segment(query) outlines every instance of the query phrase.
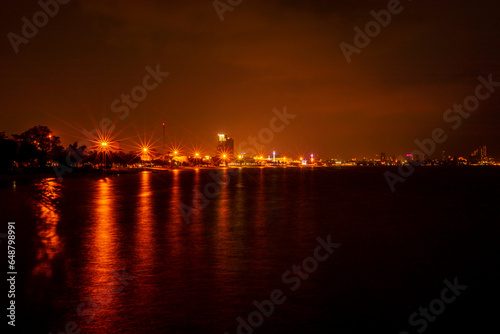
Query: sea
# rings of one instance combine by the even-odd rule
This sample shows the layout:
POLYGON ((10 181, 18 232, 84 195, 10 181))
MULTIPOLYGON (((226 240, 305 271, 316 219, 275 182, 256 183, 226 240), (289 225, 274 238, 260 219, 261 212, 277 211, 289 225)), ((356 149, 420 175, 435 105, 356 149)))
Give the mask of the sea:
POLYGON ((195 168, 108 175, 69 175, 62 180, 52 177, 33 180, 9 180, 0 186, 1 248, 5 256, 4 275, 8 280, 4 292, 4 323, 9 331, 23 333, 311 333, 488 333, 490 327, 498 329, 500 266, 500 168, 485 166, 419 167, 391 192, 385 176, 386 171, 398 172, 396 167, 331 167, 195 168), (14 326, 8 324, 11 303, 15 302, 14 326), (14 260, 14 267, 8 267, 9 260, 14 260))

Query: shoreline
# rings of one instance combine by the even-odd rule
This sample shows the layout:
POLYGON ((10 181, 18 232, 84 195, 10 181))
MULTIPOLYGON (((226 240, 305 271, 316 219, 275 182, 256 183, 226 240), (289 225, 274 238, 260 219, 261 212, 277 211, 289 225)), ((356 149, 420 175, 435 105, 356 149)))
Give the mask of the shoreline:
MULTIPOLYGON (((276 168, 308 168, 312 169, 316 168, 349 169, 384 169, 391 170, 399 166, 352 166, 347 166, 201 166, 195 167, 191 166, 171 168, 158 168, 114 169, 106 170, 106 176, 125 174, 136 174, 144 172, 157 173, 165 173, 174 171, 193 170, 226 169, 231 169, 240 168, 244 169, 248 168, 252 169, 261 168, 271 169, 276 168)), ((4 171, 0 172, 0 187, 6 186, 6 183, 11 183, 15 181, 24 183, 29 181, 45 179, 58 178, 52 168, 44 168, 42 169, 28 169, 17 171, 4 171)), ((99 179, 102 178, 102 169, 75 168, 71 173, 66 173, 63 178, 68 178, 87 177, 92 176, 99 179)), ((464 169, 481 168, 479 169, 499 167, 495 165, 479 165, 453 166, 449 165, 443 166, 435 165, 437 166, 415 166, 422 168, 460 168, 464 169)))

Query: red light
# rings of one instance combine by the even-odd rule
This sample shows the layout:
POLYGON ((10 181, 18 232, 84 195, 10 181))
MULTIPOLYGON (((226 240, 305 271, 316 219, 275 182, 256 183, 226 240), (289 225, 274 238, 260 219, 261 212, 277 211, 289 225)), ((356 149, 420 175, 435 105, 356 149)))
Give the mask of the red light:
POLYGON ((165 123, 162 123, 163 126, 165 126, 165 123))

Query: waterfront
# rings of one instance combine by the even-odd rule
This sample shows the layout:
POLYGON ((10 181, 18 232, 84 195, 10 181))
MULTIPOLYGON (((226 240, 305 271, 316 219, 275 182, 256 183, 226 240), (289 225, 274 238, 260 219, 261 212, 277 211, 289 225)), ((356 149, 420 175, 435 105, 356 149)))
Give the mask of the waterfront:
POLYGON ((110 176, 105 180, 87 177, 67 178, 60 184, 54 177, 0 188, 4 218, 16 222, 18 273, 17 318, 18 327, 30 333, 62 333, 67 323, 75 322, 82 333, 237 333, 238 317, 245 318, 256 309, 253 302, 267 300, 274 289, 282 290, 286 298, 254 333, 359 333, 375 330, 397 333, 404 330, 414 333, 408 322, 409 315, 439 296, 445 279, 452 281, 456 277, 469 288, 434 322, 429 324, 426 333, 446 333, 459 328, 481 332, 494 318, 496 310, 484 304, 499 295, 495 285, 499 278, 498 207, 500 178, 498 168, 419 168, 393 195, 388 188, 381 168, 267 168, 176 170, 165 173, 146 173, 110 176), (282 274, 312 255, 320 239, 328 237, 340 246, 292 291, 282 274), (204 187, 213 181, 216 170, 223 174, 218 192, 186 224, 178 204, 195 207, 197 191, 204 194, 204 187), (103 299, 102 294, 108 284, 116 288, 103 299), (115 275, 122 269, 126 269, 121 281, 115 275))

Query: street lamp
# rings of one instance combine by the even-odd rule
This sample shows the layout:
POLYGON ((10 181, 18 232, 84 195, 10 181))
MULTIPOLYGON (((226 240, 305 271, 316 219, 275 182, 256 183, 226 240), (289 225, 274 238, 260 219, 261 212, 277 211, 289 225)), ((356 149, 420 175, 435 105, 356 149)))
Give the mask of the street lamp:
POLYGON ((175 157, 178 153, 178 151, 176 150, 173 152, 174 156, 171 160, 170 167, 173 167, 174 163, 174 159, 175 157))
POLYGON ((164 122, 162 123, 163 129, 163 150, 162 154, 163 160, 162 158, 163 162, 163 166, 161 167, 165 168, 165 124, 164 122))
POLYGON ((102 159, 103 161, 103 178, 105 178, 106 160, 106 153, 108 143, 106 142, 101 142, 101 145, 103 157, 102 159))

